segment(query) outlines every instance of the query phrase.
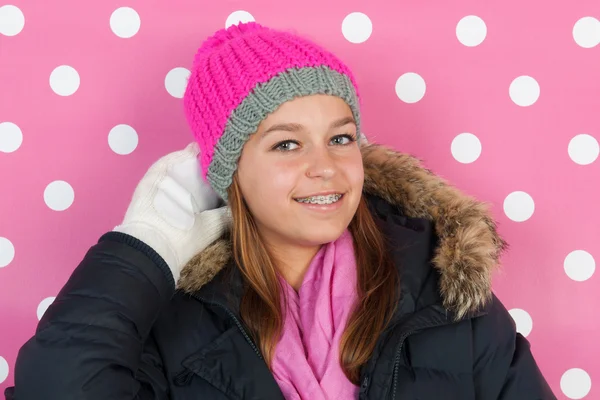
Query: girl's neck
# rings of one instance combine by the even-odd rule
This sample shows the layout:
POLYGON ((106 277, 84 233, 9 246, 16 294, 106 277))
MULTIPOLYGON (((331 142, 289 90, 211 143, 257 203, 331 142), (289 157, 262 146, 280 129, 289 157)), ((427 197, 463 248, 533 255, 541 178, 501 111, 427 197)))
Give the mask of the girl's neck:
POLYGON ((304 279, 304 277, 313 259, 320 249, 321 245, 313 246, 304 246, 292 243, 283 243, 279 241, 275 243, 272 241, 267 241, 267 247, 274 260, 276 268, 284 279, 297 291, 298 291, 304 279))

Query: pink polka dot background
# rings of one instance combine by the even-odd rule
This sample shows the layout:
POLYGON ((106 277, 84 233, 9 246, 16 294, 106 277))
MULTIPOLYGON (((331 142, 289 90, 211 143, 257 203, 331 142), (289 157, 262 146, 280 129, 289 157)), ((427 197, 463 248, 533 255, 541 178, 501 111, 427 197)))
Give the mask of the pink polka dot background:
POLYGON ((0 6, 0 390, 13 383, 13 365, 20 346, 33 334, 38 320, 90 246, 121 221, 134 187, 149 165, 160 156, 185 146, 192 138, 184 120, 181 97, 196 48, 207 35, 229 24, 252 19, 274 27, 293 28, 334 50, 355 71, 363 97, 364 132, 369 139, 421 157, 426 165, 466 192, 491 203, 501 233, 512 244, 493 286, 511 313, 521 333, 527 336, 542 370, 559 399, 600 399, 600 277, 596 265, 600 259, 600 110, 600 3, 591 0, 565 2, 529 1, 484 2, 472 0, 421 2, 395 1, 215 1, 74 1, 35 2, 14 0, 0 6))

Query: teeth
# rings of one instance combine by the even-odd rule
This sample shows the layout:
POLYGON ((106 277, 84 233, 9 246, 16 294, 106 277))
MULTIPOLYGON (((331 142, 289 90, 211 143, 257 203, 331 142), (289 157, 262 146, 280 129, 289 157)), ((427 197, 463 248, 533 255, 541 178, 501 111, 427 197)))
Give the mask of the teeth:
POLYGON ((301 203, 316 204, 322 205, 331 204, 336 202, 343 196, 340 194, 331 194, 333 195, 321 196, 315 196, 304 198, 297 199, 295 200, 301 203))

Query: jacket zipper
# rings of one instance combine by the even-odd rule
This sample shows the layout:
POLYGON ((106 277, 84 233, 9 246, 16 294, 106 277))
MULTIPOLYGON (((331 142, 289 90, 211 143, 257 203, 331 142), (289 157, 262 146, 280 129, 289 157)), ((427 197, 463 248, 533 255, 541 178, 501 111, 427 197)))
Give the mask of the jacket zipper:
POLYGON ((241 323, 237 317, 225 306, 220 303, 216 302, 210 301, 202 297, 193 294, 192 296, 205 304, 214 305, 224 309, 233 320, 236 324, 241 333, 242 333, 246 340, 251 346, 260 359, 262 360, 263 356, 254 342, 246 331, 241 323))
POLYGON ((369 376, 367 374, 363 379, 361 385, 359 394, 359 398, 360 400, 365 399, 366 392, 368 387, 369 380, 369 376))
POLYGON ((415 332, 415 330, 404 333, 401 337, 400 342, 396 349, 394 362, 393 373, 392 380, 393 378, 393 385, 392 400, 395 400, 396 396, 397 388, 397 378, 400 361, 402 348, 406 338, 415 332))
MULTIPOLYGON (((393 381, 392 400, 396 399, 397 386, 398 372, 403 345, 408 336, 409 336, 424 329, 430 328, 438 326, 443 326, 447 324, 446 322, 440 323, 435 322, 433 323, 430 322, 414 328, 402 334, 400 342, 397 346, 395 355, 393 371, 393 375, 392 377, 393 381)), ((485 315, 485 312, 481 312, 473 316, 478 316, 485 315)), ((447 322, 450 323, 455 323, 453 322, 447 322)))
MULTIPOLYGON (((202 302, 206 304, 217 306, 225 310, 227 313, 234 321, 246 340, 251 346, 260 359, 264 359, 258 348, 247 333, 238 318, 225 306, 220 303, 212 301, 209 301, 202 297, 192 294, 192 298, 193 297, 202 302)), ((192 378, 195 373, 187 369, 185 369, 177 374, 174 379, 174 384, 178 386, 184 386, 190 383, 192 378)))

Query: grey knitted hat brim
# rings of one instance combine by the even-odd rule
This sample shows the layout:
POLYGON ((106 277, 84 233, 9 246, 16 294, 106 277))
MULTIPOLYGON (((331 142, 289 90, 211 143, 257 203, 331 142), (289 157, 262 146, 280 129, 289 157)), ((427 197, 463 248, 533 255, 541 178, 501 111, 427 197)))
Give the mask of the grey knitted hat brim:
POLYGON ((360 114, 358 97, 350 78, 326 66, 291 68, 275 76, 266 82, 257 84, 253 89, 232 112, 227 121, 224 132, 214 148, 214 154, 207 173, 207 180, 218 195, 224 200, 228 201, 227 190, 232 182, 243 147, 250 136, 256 132, 260 123, 271 113, 284 103, 298 97, 319 94, 324 94, 336 96, 344 100, 351 108, 357 127, 357 141, 360 134, 360 114))

